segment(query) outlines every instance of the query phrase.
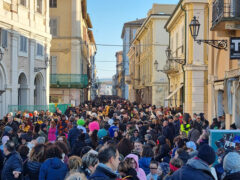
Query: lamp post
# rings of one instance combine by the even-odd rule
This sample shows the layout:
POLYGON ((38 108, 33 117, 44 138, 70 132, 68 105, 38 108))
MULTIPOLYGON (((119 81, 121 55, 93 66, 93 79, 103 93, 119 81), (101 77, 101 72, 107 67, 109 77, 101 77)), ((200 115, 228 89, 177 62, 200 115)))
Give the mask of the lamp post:
POLYGON ((45 59, 45 67, 36 67, 34 68, 34 72, 38 72, 42 70, 47 69, 49 65, 49 59, 47 56, 45 59))
POLYGON ((2 59, 4 54, 4 50, 1 46, 0 48, 0 62, 2 59))
POLYGON ((227 40, 209 40, 201 39, 197 39, 198 33, 199 35, 200 24, 196 17, 197 16, 194 16, 190 24, 189 25, 190 31, 192 36, 194 40, 195 41, 199 44, 203 43, 202 42, 212 46, 218 49, 222 49, 227 50, 227 46, 228 42, 227 40))

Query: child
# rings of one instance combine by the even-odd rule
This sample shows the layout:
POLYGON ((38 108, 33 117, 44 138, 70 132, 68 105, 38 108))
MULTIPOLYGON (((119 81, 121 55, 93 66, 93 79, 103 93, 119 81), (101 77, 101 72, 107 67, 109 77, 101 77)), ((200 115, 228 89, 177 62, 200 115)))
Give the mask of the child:
POLYGON ((51 121, 50 126, 48 133, 48 141, 51 142, 55 142, 56 138, 56 125, 55 121, 51 121))
POLYGON ((147 176, 147 180, 157 180, 158 178, 158 162, 154 160, 153 159, 150 163, 150 167, 149 165, 150 169, 150 172, 147 176))

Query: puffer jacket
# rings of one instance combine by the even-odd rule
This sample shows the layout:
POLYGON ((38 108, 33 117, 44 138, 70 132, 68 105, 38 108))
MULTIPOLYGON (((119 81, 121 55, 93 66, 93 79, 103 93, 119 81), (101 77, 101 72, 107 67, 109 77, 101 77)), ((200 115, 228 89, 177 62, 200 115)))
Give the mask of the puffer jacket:
POLYGON ((168 175, 168 180, 205 180, 213 180, 215 179, 211 172, 211 170, 207 164, 200 159, 195 157, 189 160, 186 165, 185 165, 181 168, 173 173, 173 175, 169 176, 168 175))
POLYGON ((50 158, 45 161, 41 166, 39 176, 39 180, 64 180, 65 177, 68 171, 67 165, 64 164, 60 159, 55 157, 56 158, 50 158))
POLYGON ((42 163, 34 161, 28 161, 25 167, 24 171, 24 175, 26 175, 27 176, 29 180, 34 180, 39 179, 39 173, 42 163))
POLYGON ((21 158, 19 154, 18 153, 14 151, 15 152, 13 152, 7 156, 6 155, 6 159, 3 166, 1 177, 2 180, 8 180, 17 179, 15 180, 20 179, 18 180, 22 179, 23 165, 22 159, 21 158), (22 173, 20 175, 19 178, 14 178, 13 171, 18 171, 22 173))
POLYGON ((139 163, 139 167, 143 169, 146 175, 150 173, 150 163, 152 159, 151 157, 142 157, 141 159, 140 157, 139 163))

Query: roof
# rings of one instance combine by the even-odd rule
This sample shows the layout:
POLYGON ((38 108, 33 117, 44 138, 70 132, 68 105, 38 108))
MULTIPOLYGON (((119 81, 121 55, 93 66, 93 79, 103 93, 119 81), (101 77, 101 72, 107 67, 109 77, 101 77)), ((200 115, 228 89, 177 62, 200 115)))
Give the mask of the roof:
POLYGON ((121 38, 123 38, 124 34, 124 29, 127 27, 133 26, 137 27, 141 27, 141 26, 145 20, 147 18, 141 18, 143 19, 139 19, 132 21, 131 21, 124 23, 124 25, 122 31, 121 38))

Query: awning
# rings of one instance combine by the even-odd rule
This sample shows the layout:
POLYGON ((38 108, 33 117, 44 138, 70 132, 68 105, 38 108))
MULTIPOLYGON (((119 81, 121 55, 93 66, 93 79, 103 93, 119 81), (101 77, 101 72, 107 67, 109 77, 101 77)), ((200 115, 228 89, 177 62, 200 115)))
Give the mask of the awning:
POLYGON ((168 100, 180 90, 183 86, 183 84, 182 84, 174 90, 167 98, 164 99, 167 100, 168 100))

